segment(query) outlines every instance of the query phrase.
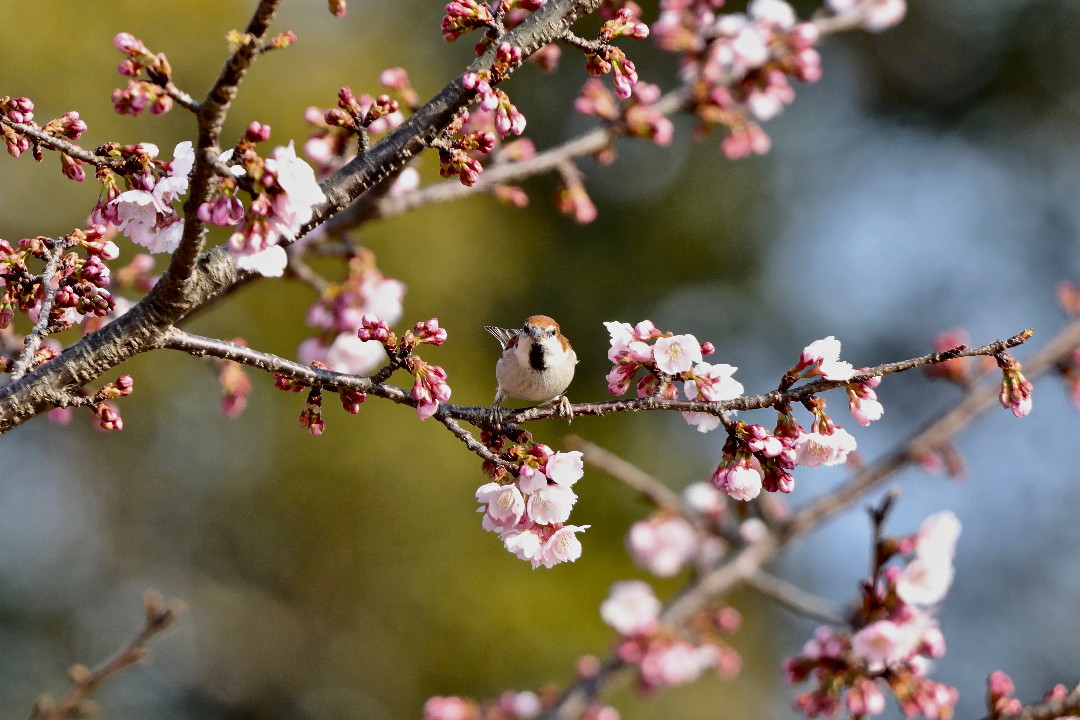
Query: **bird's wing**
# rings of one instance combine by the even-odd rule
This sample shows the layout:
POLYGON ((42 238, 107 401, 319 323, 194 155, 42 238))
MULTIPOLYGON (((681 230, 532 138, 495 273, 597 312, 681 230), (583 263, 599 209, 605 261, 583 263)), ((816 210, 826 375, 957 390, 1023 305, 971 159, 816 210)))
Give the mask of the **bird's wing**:
POLYGON ((500 343, 503 349, 516 337, 519 331, 492 326, 485 326, 485 329, 493 335, 500 343))

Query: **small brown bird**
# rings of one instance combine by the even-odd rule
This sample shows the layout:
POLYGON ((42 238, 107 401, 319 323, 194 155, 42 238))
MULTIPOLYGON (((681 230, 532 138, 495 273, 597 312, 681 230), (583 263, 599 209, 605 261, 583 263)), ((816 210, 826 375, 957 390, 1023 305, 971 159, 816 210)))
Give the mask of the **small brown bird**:
POLYGON ((498 411, 503 400, 508 396, 543 404, 558 400, 560 414, 572 419, 572 411, 569 401, 563 394, 572 380, 578 359, 575 352, 555 321, 548 316, 535 315, 528 317, 520 331, 490 326, 484 326, 501 344, 503 352, 496 365, 497 390, 493 403, 493 409, 498 411))

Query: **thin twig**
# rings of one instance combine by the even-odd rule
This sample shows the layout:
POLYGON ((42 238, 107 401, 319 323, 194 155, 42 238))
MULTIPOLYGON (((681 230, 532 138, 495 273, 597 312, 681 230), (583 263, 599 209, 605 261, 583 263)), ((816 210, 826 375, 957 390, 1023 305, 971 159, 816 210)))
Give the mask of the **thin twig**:
POLYGON ((120 650, 111 658, 92 670, 82 665, 74 665, 69 671, 73 684, 59 701, 54 702, 46 695, 37 701, 30 716, 31 720, 61 720, 65 718, 85 717, 93 712, 93 707, 88 698, 104 683, 146 658, 150 641, 166 630, 183 615, 185 609, 183 603, 174 600, 167 605, 156 591, 150 590, 144 597, 146 616, 144 627, 132 642, 120 650))
POLYGON ((842 624, 845 619, 841 610, 829 601, 805 590, 784 579, 759 569, 745 579, 746 584, 761 594, 788 608, 797 614, 835 625, 842 624))
POLYGON ((568 436, 565 441, 565 445, 572 450, 580 450, 583 454, 583 460, 588 467, 598 469, 609 474, 640 494, 656 507, 670 510, 697 520, 697 516, 687 510, 679 495, 666 486, 661 480, 645 472, 632 463, 601 447, 576 436, 568 436))

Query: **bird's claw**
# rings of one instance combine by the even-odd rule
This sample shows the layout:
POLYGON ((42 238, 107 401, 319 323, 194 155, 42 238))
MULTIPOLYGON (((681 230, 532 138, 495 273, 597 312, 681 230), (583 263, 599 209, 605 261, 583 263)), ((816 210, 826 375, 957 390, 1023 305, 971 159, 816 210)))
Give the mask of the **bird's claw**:
POLYGON ((572 405, 566 396, 564 395, 553 401, 560 417, 564 417, 568 420, 568 424, 572 423, 573 413, 572 405))

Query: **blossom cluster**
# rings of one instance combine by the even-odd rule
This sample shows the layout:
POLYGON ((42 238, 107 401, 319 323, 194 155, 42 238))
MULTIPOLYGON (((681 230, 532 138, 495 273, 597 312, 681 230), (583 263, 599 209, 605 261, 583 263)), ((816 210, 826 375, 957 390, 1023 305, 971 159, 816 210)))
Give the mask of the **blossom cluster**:
POLYGON ((648 584, 639 580, 615 582, 600 609, 601 618, 619 633, 615 651, 620 660, 637 669, 636 686, 640 693, 648 693, 693 681, 709 670, 729 679, 741 670, 741 657, 720 637, 735 631, 741 622, 738 612, 728 607, 702 613, 701 622, 691 623, 697 632, 695 637, 689 638, 678 635, 660 622, 661 604, 648 584))
POLYGON ((382 343, 376 340, 361 340, 356 331, 362 326, 364 315, 374 315, 390 326, 396 325, 402 317, 405 286, 402 282, 383 276, 376 266, 374 254, 362 248, 349 257, 346 263, 346 275, 341 281, 328 283, 308 310, 306 320, 308 326, 319 329, 319 334, 302 342, 298 351, 300 361, 306 364, 319 361, 338 371, 355 375, 367 375, 387 360, 382 343))
POLYGON ((582 547, 576 534, 590 527, 565 524, 578 497, 571 488, 584 474, 581 452, 556 452, 541 443, 529 446, 516 445, 507 453, 517 464, 515 477, 501 466, 492 472, 494 479, 478 488, 476 496, 483 514, 482 527, 488 531, 498 533, 506 549, 521 559, 530 562, 534 569, 542 565, 549 568, 559 563, 575 561, 581 555, 582 547))
POLYGON ((173 252, 179 244, 185 223, 174 204, 188 191, 190 173, 196 159, 191 141, 183 141, 175 146, 172 160, 167 162, 155 160, 160 152, 155 144, 145 143, 127 147, 118 146, 107 149, 112 156, 126 159, 126 163, 139 168, 138 172, 129 173, 125 178, 130 189, 121 192, 114 173, 107 170, 99 171, 98 178, 102 182, 103 190, 91 215, 91 221, 111 224, 135 243, 146 248, 152 253, 173 252))
POLYGON ((954 575, 953 560, 960 525, 955 515, 946 511, 928 517, 913 536, 880 540, 877 551, 881 560, 873 578, 862 584, 862 600, 848 629, 820 626, 798 656, 785 659, 784 672, 789 683, 800 683, 812 679, 817 686, 798 695, 795 707, 810 717, 835 715, 843 708, 854 715, 878 715, 885 710, 886 691, 893 695, 904 715, 947 720, 957 699, 957 690, 926 677, 930 662, 945 654, 945 640, 929 607, 943 600, 954 575), (883 566, 893 558, 901 559, 902 565, 883 566))
MULTIPOLYGON (((609 392, 616 395, 626 394, 639 370, 644 369, 648 372, 636 382, 636 390, 639 397, 655 394, 672 400, 679 395, 674 380, 681 380, 686 398, 690 400, 718 401, 734 399, 743 393, 743 386, 732 377, 737 368, 727 364, 711 364, 703 362, 703 357, 715 351, 711 343, 701 343, 691 334, 676 335, 659 330, 651 321, 645 320, 634 326, 618 321, 604 323, 610 335, 608 359, 615 364, 606 377, 609 392)), ((687 422, 706 432, 719 426, 721 421, 718 416, 700 412, 685 412, 684 416, 687 422)))
POLYGON ((262 158, 255 152, 256 144, 269 139, 271 127, 252 121, 235 149, 222 153, 218 159, 229 167, 231 176, 219 179, 210 200, 199 207, 198 218, 208 224, 237 227, 228 240, 228 248, 238 268, 253 271, 266 276, 281 276, 288 260, 282 243, 296 239, 302 227, 312 219, 315 206, 323 202, 325 197, 317 182, 312 167, 298 157, 292 143, 274 148, 267 159, 262 158), (241 186, 252 198, 246 209, 236 194, 241 186))
MULTIPOLYGON (((732 159, 768 152, 771 142, 758 122, 772 119, 794 100, 795 91, 791 81, 816 82, 821 76, 820 58, 814 47, 821 34, 813 22, 799 22, 793 8, 783 0, 751 0, 745 13, 717 14, 716 9, 723 4, 715 0, 662 0, 660 17, 652 26, 652 33, 661 49, 679 54, 683 77, 691 92, 690 107, 700 120, 703 131, 720 125, 729 131, 722 143, 723 152, 732 159)), ((835 14, 859 18, 863 27, 877 31, 899 22, 903 15, 905 0, 830 0, 829 7, 835 14)))
POLYGON ((0 238, 0 329, 8 327, 16 310, 26 313, 36 322, 46 296, 46 288, 39 273, 32 271, 28 263, 32 258, 47 263, 51 255, 57 256, 56 273, 48 281, 56 292, 48 309, 47 333, 58 332, 71 327, 85 318, 107 316, 117 304, 115 298, 106 288, 110 285, 111 273, 106 263, 119 255, 118 246, 106 237, 107 231, 103 225, 93 225, 85 230, 76 230, 55 241, 40 236, 21 240, 17 249, 0 238), (86 257, 76 253, 74 249, 81 249, 86 257))
POLYGON ((530 720, 538 716, 543 708, 543 699, 537 693, 530 691, 504 691, 493 702, 482 704, 472 700, 456 696, 433 696, 425 702, 423 710, 423 720, 530 720))

